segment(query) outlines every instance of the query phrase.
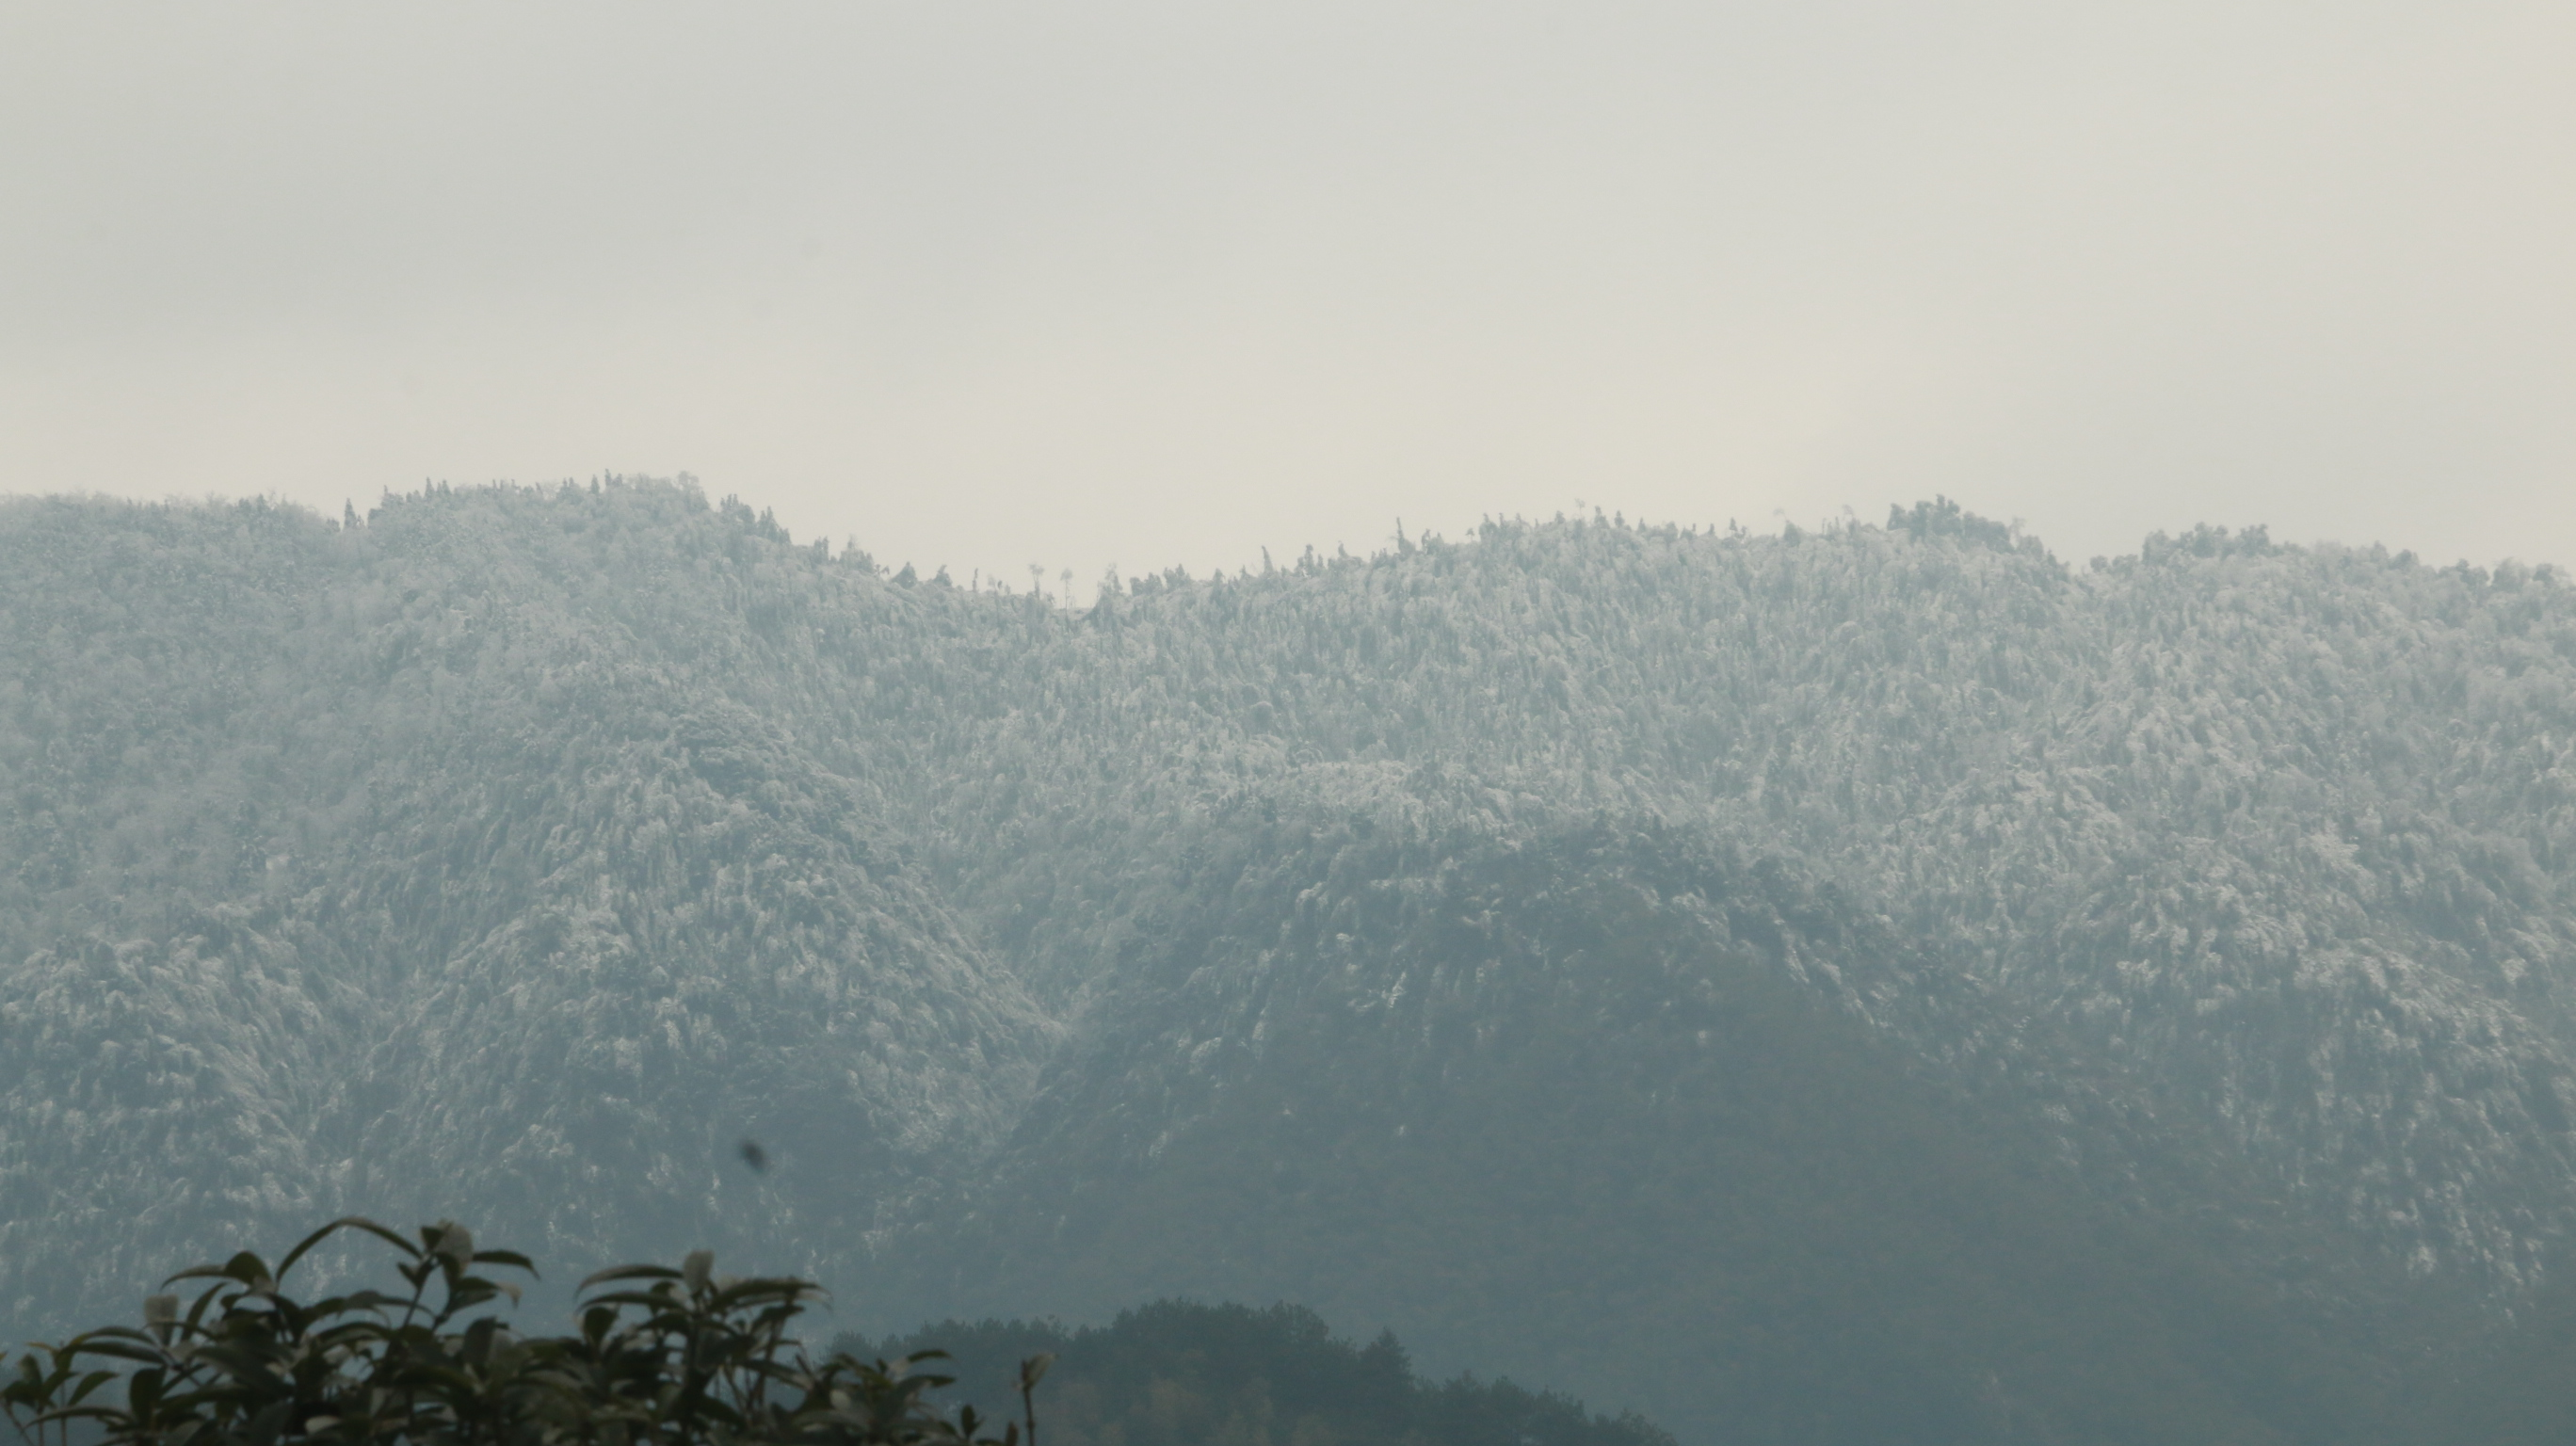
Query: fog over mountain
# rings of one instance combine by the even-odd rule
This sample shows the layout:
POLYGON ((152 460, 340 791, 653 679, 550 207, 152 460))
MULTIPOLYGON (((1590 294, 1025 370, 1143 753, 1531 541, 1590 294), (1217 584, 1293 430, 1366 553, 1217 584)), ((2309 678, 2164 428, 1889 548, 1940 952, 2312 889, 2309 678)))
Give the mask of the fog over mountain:
POLYGON ((1688 1441, 2354 1441, 2397 1430, 2387 1406, 2447 1346, 2553 1296, 2576 1193, 2576 590, 2547 568, 2480 570, 2203 529, 2088 568, 1943 501, 1825 532, 1753 536, 1560 517, 1227 576, 1114 579, 1089 605, 883 569, 678 484, 617 482, 418 493, 339 521, 268 504, 0 503, 0 1312, 23 1336, 119 1312, 168 1269, 348 1212, 463 1220, 566 1271, 711 1243, 727 1260, 819 1272, 865 1329, 992 1313, 1100 1319, 1160 1295, 1305 1302, 1346 1332, 1393 1326, 1421 1357, 1642 1409, 1688 1441))

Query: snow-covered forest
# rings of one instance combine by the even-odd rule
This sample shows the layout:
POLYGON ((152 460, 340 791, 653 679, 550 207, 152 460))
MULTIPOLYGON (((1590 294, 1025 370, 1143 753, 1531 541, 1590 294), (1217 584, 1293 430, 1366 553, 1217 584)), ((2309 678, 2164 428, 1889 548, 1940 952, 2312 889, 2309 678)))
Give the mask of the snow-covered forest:
POLYGON ((1473 1364, 1648 1412, 1689 1439, 1896 1440, 1858 1380, 1938 1408, 1933 1440, 2363 1440, 2432 1321, 2473 1330, 2548 1292, 2576 1204, 2576 591, 2549 569, 2482 569, 2201 530, 2083 566, 1945 502, 1822 532, 1753 536, 1560 517, 1215 578, 1110 578, 1087 605, 888 569, 680 485, 429 490, 338 521, 275 505, 0 502, 0 1318, 27 1334, 117 1310, 169 1269, 344 1212, 459 1220, 568 1265, 713 1247, 822 1275, 867 1329, 987 1311, 1098 1319, 1159 1294, 1306 1301, 1346 1332, 1393 1326, 1437 1369, 1473 1364))

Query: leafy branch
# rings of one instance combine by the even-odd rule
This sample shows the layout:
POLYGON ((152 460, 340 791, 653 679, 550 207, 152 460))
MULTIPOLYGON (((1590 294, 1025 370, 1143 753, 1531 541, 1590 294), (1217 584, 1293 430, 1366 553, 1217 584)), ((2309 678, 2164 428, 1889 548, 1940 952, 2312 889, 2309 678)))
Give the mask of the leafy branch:
MULTIPOLYGON (((0 1405, 31 1446, 70 1446, 74 1423, 86 1422, 106 1446, 283 1446, 287 1443, 414 1443, 437 1446, 1022 1446, 1021 1422, 993 1437, 971 1406, 948 1418, 924 1398, 953 1379, 923 1370, 941 1351, 867 1363, 838 1352, 816 1362, 791 1333, 796 1319, 824 1294, 815 1283, 790 1277, 719 1278, 710 1251, 692 1252, 679 1268, 629 1264, 586 1279, 575 1333, 559 1337, 522 1337, 487 1307, 520 1299, 520 1286, 482 1271, 537 1272, 523 1254, 477 1249, 469 1231, 448 1221, 421 1227, 411 1239, 370 1220, 348 1216, 311 1233, 273 1268, 251 1251, 175 1274, 165 1284, 202 1283, 191 1301, 169 1292, 147 1298, 142 1328, 111 1326, 29 1349, 10 1365, 0 1405), (366 1289, 305 1302, 287 1293, 282 1281, 318 1244, 343 1231, 372 1235, 397 1249, 401 1294, 366 1289)), ((1026 1363, 1019 1379, 1027 1440, 1034 1445, 1033 1391, 1047 1361, 1026 1363)))

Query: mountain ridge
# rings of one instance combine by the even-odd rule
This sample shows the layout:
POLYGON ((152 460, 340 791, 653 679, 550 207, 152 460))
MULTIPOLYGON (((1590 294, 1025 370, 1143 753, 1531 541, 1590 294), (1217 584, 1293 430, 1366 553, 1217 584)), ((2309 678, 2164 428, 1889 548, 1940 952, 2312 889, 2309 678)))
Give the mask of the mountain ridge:
MULTIPOLYGON (((2576 852, 2576 596, 2552 569, 2450 567, 2201 529, 2083 569, 1945 501, 1822 532, 1756 537, 1602 522, 1489 522, 1474 536, 1218 579, 1139 578, 1082 611, 883 572, 679 485, 621 484, 415 493, 347 528, 274 504, 141 506, 51 499, 0 503, 0 1152, 0 1310, 38 1324, 126 1296, 185 1256, 343 1209, 455 1213, 458 1194, 552 1258, 650 1254, 707 1242, 882 1286, 929 1314, 973 1255, 948 1212, 1080 1169, 1030 1132, 1080 1084, 1101 1117, 1186 1123, 1195 1075, 1118 1033, 1155 1019, 1199 1049, 1257 1000, 1262 944, 1182 935, 1216 917, 1274 933, 1307 929, 1293 893, 1251 907, 1244 862, 1335 844, 1380 874, 1331 884, 1351 901, 1601 831, 1729 865, 1825 921, 1752 947, 1767 970, 1874 1043, 1969 1115, 1961 1149, 2047 1174, 2046 1198, 2254 1272, 2289 1338, 2363 1344, 2382 1376, 2422 1349, 2389 1315, 2520 1300, 2566 1239, 2576 1173, 2576 852), (760 1137, 776 1169, 741 1168, 739 1138, 760 1137)), ((1637 1079, 1602 1096, 1602 1118, 1647 1131, 1634 1100, 1679 1087, 1637 1079)), ((1330 1142, 1279 1137, 1292 1171, 1333 1180, 1330 1142)), ((1404 975, 1384 928, 1351 967, 1404 975)), ((1336 1088, 1328 1071, 1264 1079, 1293 1096, 1336 1088)), ((1594 885, 1654 874, 1632 847, 1594 885)), ((1462 1120, 1509 1085, 1482 1075, 1462 1120)))

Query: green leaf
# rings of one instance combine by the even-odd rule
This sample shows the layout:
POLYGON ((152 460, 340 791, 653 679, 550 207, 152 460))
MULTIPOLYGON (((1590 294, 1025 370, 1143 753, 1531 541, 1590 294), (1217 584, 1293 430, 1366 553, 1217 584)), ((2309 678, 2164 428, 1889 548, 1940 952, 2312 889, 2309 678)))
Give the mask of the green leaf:
POLYGON ((85 1337, 80 1349, 83 1354, 131 1361, 156 1366, 164 1365, 170 1357, 154 1343, 133 1345, 120 1340, 100 1340, 85 1337))
POLYGON ((682 1279, 682 1272, 666 1267, 636 1264, 631 1264, 602 1270, 584 1279, 578 1288, 586 1291, 594 1285, 621 1280, 641 1279, 677 1281, 682 1279))
POLYGON ((417 1257, 420 1253, 419 1249, 399 1234, 367 1217, 351 1215, 337 1218, 311 1233, 293 1247, 277 1268, 281 1279, 289 1269, 318 1243, 341 1230, 352 1229, 372 1234, 390 1243, 410 1256, 417 1257))

